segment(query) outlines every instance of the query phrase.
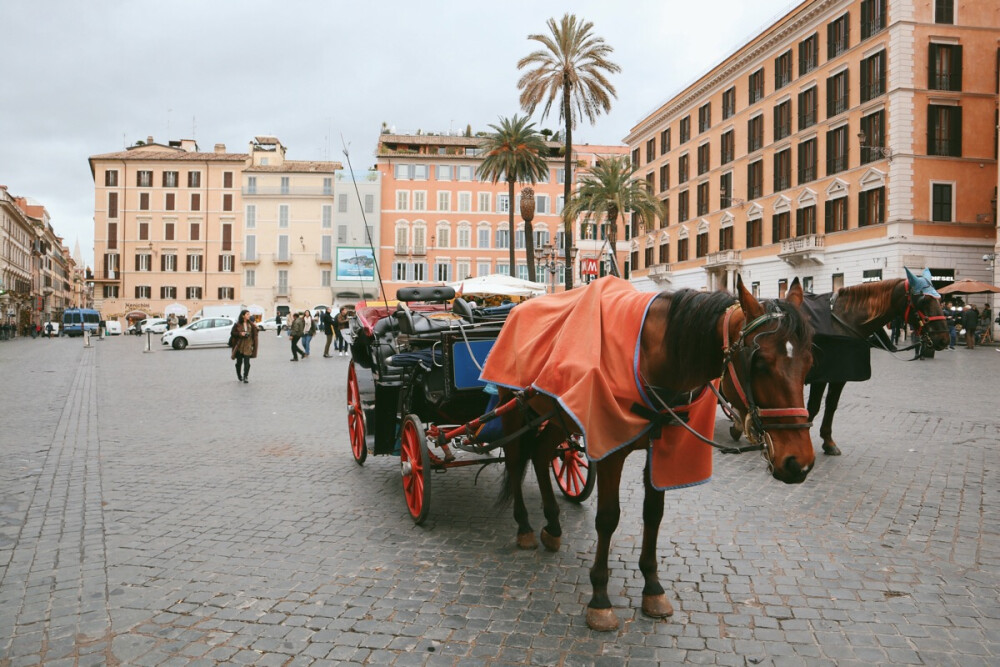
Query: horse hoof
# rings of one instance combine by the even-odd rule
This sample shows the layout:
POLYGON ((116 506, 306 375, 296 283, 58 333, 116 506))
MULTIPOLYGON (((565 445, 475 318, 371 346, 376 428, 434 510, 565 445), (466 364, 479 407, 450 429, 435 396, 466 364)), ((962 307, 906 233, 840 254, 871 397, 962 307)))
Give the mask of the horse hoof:
POLYGON ((647 616, 655 618, 664 618, 672 616, 674 611, 672 606, 665 594, 659 594, 657 595, 643 595, 642 604, 642 612, 647 616))
POLYGON ((615 630, 619 627, 619 621, 612 608, 600 609, 596 609, 588 607, 586 613, 586 621, 589 628, 599 632, 607 632, 615 630))
POLYGON ((533 532, 517 534, 517 545, 519 549, 528 550, 537 549, 537 540, 533 532))
POLYGON ((832 456, 841 456, 841 451, 835 443, 824 443, 822 447, 824 454, 832 456))
POLYGON ((561 544, 561 537, 554 537, 551 535, 543 528, 541 531, 540 538, 543 545, 546 550, 551 552, 555 552, 559 551, 561 544))

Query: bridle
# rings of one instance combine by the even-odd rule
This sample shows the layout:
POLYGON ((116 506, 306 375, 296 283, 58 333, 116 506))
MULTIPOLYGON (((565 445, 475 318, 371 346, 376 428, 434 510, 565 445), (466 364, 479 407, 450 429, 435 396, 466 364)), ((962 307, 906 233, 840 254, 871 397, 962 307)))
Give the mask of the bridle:
POLYGON ((927 316, 917 307, 916 300, 924 294, 915 288, 911 291, 909 287, 909 281, 905 279, 904 283, 906 291, 908 295, 907 305, 904 314, 903 319, 907 324, 911 324, 911 317, 912 313, 916 314, 918 322, 916 329, 917 333, 922 345, 929 347, 934 347, 929 334, 924 332, 925 325, 933 321, 942 321, 947 319, 944 315, 932 316, 927 316))
POLYGON ((749 442, 760 448, 767 447, 769 461, 773 460, 773 443, 768 432, 778 430, 811 429, 808 411, 805 407, 763 408, 758 405, 754 394, 752 382, 752 365, 754 357, 761 348, 756 341, 757 336, 773 334, 778 329, 777 325, 769 331, 762 332, 755 336, 752 347, 748 346, 748 335, 769 322, 780 320, 786 314, 780 311, 768 312, 744 323, 734 341, 730 345, 729 338, 730 321, 736 310, 740 306, 737 302, 726 311, 723 327, 724 367, 721 381, 728 372, 737 394, 748 410, 744 418, 744 432, 749 442), (803 418, 808 421, 791 423, 765 423, 764 419, 774 418, 803 418), (747 382, 742 382, 737 371, 737 364, 744 373, 747 382))

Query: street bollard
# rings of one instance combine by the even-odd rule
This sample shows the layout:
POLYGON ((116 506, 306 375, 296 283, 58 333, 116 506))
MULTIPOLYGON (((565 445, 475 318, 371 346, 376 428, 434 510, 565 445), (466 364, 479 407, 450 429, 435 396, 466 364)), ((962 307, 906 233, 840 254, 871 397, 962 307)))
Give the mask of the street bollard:
POLYGON ((152 352, 151 351, 151 331, 147 329, 147 340, 145 346, 144 353, 152 352))
POLYGON ((90 332, 85 327, 83 331, 84 348, 88 348, 92 347, 90 343, 90 332))

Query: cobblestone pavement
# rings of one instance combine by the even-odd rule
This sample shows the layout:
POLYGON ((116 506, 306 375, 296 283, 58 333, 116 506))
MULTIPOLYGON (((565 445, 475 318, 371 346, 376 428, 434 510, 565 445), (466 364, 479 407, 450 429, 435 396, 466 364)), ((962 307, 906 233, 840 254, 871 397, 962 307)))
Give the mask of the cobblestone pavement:
MULTIPOLYGON (((402 496, 396 459, 372 456, 362 468, 350 456, 343 406, 347 359, 318 356, 290 364, 286 340, 263 335, 262 357, 253 364, 250 385, 237 383, 225 349, 143 352, 141 340, 125 336, 96 342, 86 350, 79 339, 21 340, 0 344, 0 665, 359 664, 444 665, 840 664, 996 665, 1000 659, 1000 481, 998 475, 1000 356, 993 348, 939 353, 934 361, 903 363, 877 352, 873 381, 847 386, 835 432, 843 457, 820 457, 805 484, 789 487, 769 478, 756 455, 717 456, 713 483, 669 494, 660 542, 661 575, 677 610, 672 620, 654 621, 640 614, 641 459, 634 457, 627 466, 622 522, 613 542, 611 591, 623 628, 612 634, 588 631, 582 613, 590 592, 588 573, 594 549, 594 498, 580 506, 563 503, 564 547, 556 554, 515 550, 513 518, 494 506, 501 469, 458 469, 434 476, 431 518, 422 528, 411 525, 402 496)), ((536 528, 542 523, 537 492, 532 481, 526 486, 536 528)))

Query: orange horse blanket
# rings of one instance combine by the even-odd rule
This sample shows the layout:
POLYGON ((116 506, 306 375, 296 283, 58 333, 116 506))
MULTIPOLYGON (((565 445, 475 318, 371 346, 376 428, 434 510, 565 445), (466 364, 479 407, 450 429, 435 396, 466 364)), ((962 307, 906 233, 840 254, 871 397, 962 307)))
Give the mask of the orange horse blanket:
MULTIPOLYGON (((533 388, 555 399, 585 435, 588 459, 599 460, 645 435, 655 426, 630 410, 636 402, 658 412, 639 379, 640 334, 650 305, 657 293, 639 292, 627 281, 607 276, 583 288, 533 299, 514 307, 484 366, 481 380, 514 389, 533 388)), ((679 426, 665 426, 649 450, 651 479, 657 489, 677 488, 707 482, 712 472, 712 449, 679 426)), ((716 398, 707 388, 692 405, 683 409, 689 412, 688 424, 708 439, 714 436, 716 398)))

